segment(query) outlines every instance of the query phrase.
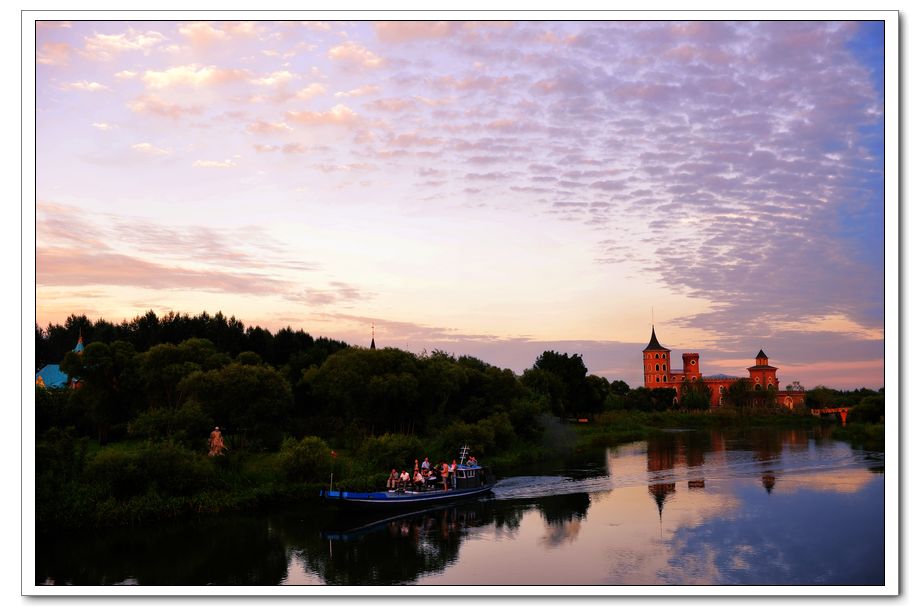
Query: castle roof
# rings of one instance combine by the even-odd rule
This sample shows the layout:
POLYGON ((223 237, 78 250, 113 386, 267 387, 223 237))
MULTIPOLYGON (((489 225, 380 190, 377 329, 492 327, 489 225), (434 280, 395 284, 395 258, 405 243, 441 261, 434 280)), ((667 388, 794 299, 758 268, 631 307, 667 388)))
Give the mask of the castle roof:
POLYGON ((653 325, 650 341, 644 351, 653 351, 657 350, 662 351, 671 351, 663 346, 658 342, 653 325))
POLYGON ((48 364, 41 369, 36 375, 36 380, 41 379, 45 387, 49 388, 62 387, 66 386, 68 378, 67 374, 62 371, 59 364, 48 364))
POLYGON ((737 380, 742 377, 733 376, 720 373, 718 374, 708 375, 703 377, 703 380, 737 380))
POLYGON ((778 368, 771 366, 767 364, 759 364, 761 365, 757 365, 749 367, 748 370, 777 370, 778 368))
POLYGON ((766 355, 762 349, 761 349, 755 358, 756 359, 768 359, 767 355, 766 355))

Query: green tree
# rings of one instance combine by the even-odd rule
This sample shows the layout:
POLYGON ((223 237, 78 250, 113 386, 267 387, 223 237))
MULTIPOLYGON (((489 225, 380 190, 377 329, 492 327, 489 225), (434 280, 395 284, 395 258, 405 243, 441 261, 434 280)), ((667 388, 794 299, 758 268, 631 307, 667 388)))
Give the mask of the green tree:
POLYGON ((136 354, 133 346, 127 342, 117 341, 110 344, 95 342, 87 345, 82 353, 67 353, 61 365, 62 370, 78 381, 78 387, 72 398, 80 408, 84 409, 89 419, 96 430, 99 443, 104 444, 108 439, 110 429, 116 423, 126 423, 131 419, 136 399, 137 382, 134 358, 136 354))
POLYGON ((600 410, 603 399, 598 402, 592 399, 587 382, 587 369, 581 356, 577 354, 570 355, 549 350, 537 357, 532 370, 524 372, 523 379, 524 384, 541 393, 548 396, 554 413, 561 417, 592 413, 600 410))
POLYGON ((183 378, 179 385, 180 392, 200 405, 203 412, 214 419, 226 434, 245 435, 246 442, 252 447, 274 449, 278 447, 288 427, 293 400, 290 385, 274 367, 261 365, 254 366, 232 363, 215 370, 197 371, 183 378))
POLYGON ((740 378, 735 381, 729 386, 724 395, 725 401, 731 406, 742 409, 753 407, 754 392, 749 378, 740 378))
POLYGON ((681 391, 680 404, 682 408, 693 410, 707 410, 710 406, 711 396, 711 392, 708 386, 703 380, 700 379, 695 381, 689 380, 682 381, 680 389, 681 391))

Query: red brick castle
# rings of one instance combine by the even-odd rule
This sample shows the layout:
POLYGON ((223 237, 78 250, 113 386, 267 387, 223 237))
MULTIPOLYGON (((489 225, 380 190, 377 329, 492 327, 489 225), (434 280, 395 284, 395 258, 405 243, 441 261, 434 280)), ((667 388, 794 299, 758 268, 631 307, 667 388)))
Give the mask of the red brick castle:
POLYGON ((724 396, 731 385, 742 378, 748 378, 754 391, 773 390, 777 392, 776 403, 789 409, 804 407, 805 390, 800 387, 790 387, 783 391, 779 391, 779 381, 776 375, 777 368, 769 365, 767 354, 761 349, 755 358, 755 365, 748 368, 749 377, 737 377, 719 374, 704 377, 701 372, 699 353, 682 353, 683 369, 679 371, 671 369, 670 350, 662 346, 658 341, 653 326, 650 341, 642 352, 643 356, 644 386, 651 389, 666 388, 674 388, 676 392, 675 402, 679 402, 681 394, 681 384, 686 381, 692 382, 700 380, 706 384, 710 391, 710 407, 723 406, 724 396))

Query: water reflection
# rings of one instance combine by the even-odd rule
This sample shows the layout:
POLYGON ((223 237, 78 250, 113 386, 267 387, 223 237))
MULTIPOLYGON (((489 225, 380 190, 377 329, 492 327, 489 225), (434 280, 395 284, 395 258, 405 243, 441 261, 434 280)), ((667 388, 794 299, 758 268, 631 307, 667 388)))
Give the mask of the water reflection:
POLYGON ((520 476, 499 481, 493 498, 385 520, 341 516, 324 509, 300 508, 268 515, 233 516, 153 529, 105 532, 98 536, 38 541, 37 583, 170 585, 367 584, 630 584, 883 584, 883 455, 857 452, 823 434, 797 430, 669 431, 641 443, 581 454, 574 470, 551 476, 520 476))

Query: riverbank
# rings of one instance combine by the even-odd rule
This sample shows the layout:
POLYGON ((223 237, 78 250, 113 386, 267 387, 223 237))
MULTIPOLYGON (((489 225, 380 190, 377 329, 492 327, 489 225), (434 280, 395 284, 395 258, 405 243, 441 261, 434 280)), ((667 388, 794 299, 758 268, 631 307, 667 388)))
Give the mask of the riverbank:
POLYGON ((808 428, 821 425, 823 420, 813 416, 809 412, 757 413, 749 411, 729 409, 721 409, 709 412, 688 412, 672 411, 656 413, 641 413, 622 411, 601 413, 591 422, 583 424, 570 424, 576 436, 577 446, 582 447, 592 447, 611 446, 642 440, 668 429, 702 429, 747 427, 808 428))
MULTIPOLYGON (((388 453, 370 448, 337 450, 334 458, 321 442, 324 457, 307 479, 292 477, 285 465, 285 452, 233 452, 215 459, 167 444, 127 443, 80 452, 78 443, 56 444, 67 452, 56 474, 42 476, 36 491, 36 520, 39 533, 142 525, 197 516, 270 509, 291 504, 321 505, 320 490, 329 487, 330 473, 335 488, 374 489, 384 485, 389 463, 371 457, 393 457, 388 453)), ((554 464, 582 450, 613 446, 648 439, 664 431, 676 429, 772 428, 813 428, 830 422, 807 414, 753 414, 722 410, 710 413, 666 412, 662 413, 604 412, 585 424, 561 422, 548 416, 542 418, 542 439, 537 442, 515 441, 482 458, 500 478, 528 472, 541 465, 554 464)), ((832 437, 866 449, 884 450, 884 425, 853 424, 832 429, 832 437)), ((409 458, 439 452, 435 443, 411 437, 409 458)), ((49 444, 40 442, 40 450, 49 444)))

